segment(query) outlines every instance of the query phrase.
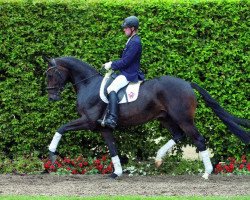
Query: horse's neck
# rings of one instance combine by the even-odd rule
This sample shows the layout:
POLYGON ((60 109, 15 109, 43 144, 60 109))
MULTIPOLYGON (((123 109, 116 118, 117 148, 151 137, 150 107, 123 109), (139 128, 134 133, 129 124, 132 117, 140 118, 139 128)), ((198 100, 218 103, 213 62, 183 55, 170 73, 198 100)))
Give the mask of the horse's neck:
POLYGON ((90 83, 94 77, 99 75, 99 74, 96 70, 89 68, 91 67, 85 66, 75 66, 71 64, 70 66, 69 64, 64 66, 69 70, 69 74, 68 81, 69 81, 75 86, 79 86, 84 84, 85 85, 90 84, 90 83))
POLYGON ((74 87, 78 95, 80 94, 78 93, 83 91, 86 95, 87 96, 89 96, 89 94, 87 93, 96 94, 94 93, 99 94, 99 90, 101 82, 103 77, 96 71, 91 70, 93 71, 86 71, 83 75, 83 73, 76 72, 74 75, 73 72, 70 76, 70 81, 74 87))
POLYGON ((70 79, 69 81, 74 85, 76 86, 81 85, 86 85, 90 84, 92 80, 90 79, 96 78, 94 77, 99 75, 98 72, 88 72, 82 73, 79 71, 74 71, 76 72, 71 72, 69 77, 70 79))
POLYGON ((61 64, 68 69, 69 73, 68 81, 70 81, 74 87, 78 96, 80 95, 83 96, 89 96, 93 95, 95 96, 99 94, 99 90, 101 82, 103 77, 93 68, 87 64, 85 63, 79 62, 75 59, 69 58, 63 58, 58 60, 60 64, 61 64))

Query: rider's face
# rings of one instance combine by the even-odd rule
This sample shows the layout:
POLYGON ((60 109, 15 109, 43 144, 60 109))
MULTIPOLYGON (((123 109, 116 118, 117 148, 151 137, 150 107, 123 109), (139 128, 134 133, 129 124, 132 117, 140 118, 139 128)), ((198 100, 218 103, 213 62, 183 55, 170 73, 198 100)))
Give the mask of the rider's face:
POLYGON ((123 29, 126 36, 129 37, 130 37, 132 33, 132 29, 128 27, 127 27, 123 29))

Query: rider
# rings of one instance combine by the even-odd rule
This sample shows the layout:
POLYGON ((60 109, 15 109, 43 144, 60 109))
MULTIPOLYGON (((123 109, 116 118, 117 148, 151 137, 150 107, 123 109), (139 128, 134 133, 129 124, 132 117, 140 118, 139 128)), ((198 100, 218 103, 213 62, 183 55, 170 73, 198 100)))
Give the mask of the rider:
MULTIPOLYGON (((140 62, 142 51, 142 47, 140 38, 137 34, 139 25, 139 19, 135 16, 130 16, 125 19, 122 25, 122 27, 126 36, 129 37, 126 44, 121 57, 119 60, 111 61, 104 64, 104 68, 107 70, 111 69, 120 71, 120 73, 115 79, 109 87, 107 88, 109 104, 109 111, 107 117, 105 118, 104 125, 113 129, 116 127, 118 118, 118 99, 117 94, 119 90, 129 84, 129 82, 138 82, 138 80, 144 80, 144 74, 140 70, 140 62)), ((103 120, 98 120, 99 124, 103 120)))

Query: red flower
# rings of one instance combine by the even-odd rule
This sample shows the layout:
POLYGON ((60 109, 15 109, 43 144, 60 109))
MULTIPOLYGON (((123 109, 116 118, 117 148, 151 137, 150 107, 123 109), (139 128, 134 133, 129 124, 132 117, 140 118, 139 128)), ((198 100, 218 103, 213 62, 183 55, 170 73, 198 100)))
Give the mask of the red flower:
POLYGON ((56 169, 54 165, 51 165, 49 169, 53 171, 56 169))
POLYGON ((250 171, 250 164, 249 162, 246 166, 247 170, 250 171))
POLYGON ((232 171, 233 173, 234 165, 232 164, 228 165, 225 165, 224 168, 226 171, 227 172, 231 173, 232 171))
POLYGON ((57 166, 59 168, 63 167, 61 166, 63 165, 59 163, 57 166))
POLYGON ((77 174, 77 170, 75 168, 73 171, 72 169, 72 174, 77 174))
POLYGON ((100 160, 96 159, 98 160, 94 160, 94 164, 96 165, 100 165, 101 161, 100 163, 100 160))
POLYGON ((244 164, 240 164, 239 169, 243 169, 244 168, 244 164))
POLYGON ((229 163, 235 163, 236 159, 232 157, 230 157, 227 159, 231 162, 229 163))
POLYGON ((73 161, 71 161, 71 163, 74 167, 75 166, 75 162, 73 161))
POLYGON ((83 163, 79 163, 78 165, 81 169, 83 167, 83 163))
POLYGON ((69 171, 71 171, 71 168, 69 167, 65 168, 69 171))
POLYGON ((107 172, 112 172, 113 171, 112 164, 111 164, 106 168, 107 170, 107 172))
POLYGON ((242 155, 241 160, 246 160, 246 155, 242 155))
POLYGON ((100 171, 102 171, 103 167, 103 165, 99 164, 101 165, 96 166, 96 170, 97 169, 100 171))
POLYGON ((63 162, 70 164, 70 159, 68 158, 64 158, 64 161, 63 162))
POLYGON ((82 165, 87 166, 89 163, 85 161, 85 162, 82 163, 84 164, 82 165))
POLYGON ((51 165, 51 161, 47 161, 49 162, 44 163, 44 167, 45 169, 49 169, 51 165))
POLYGON ((229 164, 229 167, 232 171, 234 168, 234 164, 230 163, 232 164, 229 164))
POLYGON ((216 173, 220 173, 223 169, 222 165, 221 164, 217 164, 215 169, 216 173))
POLYGON ((84 174, 88 171, 85 169, 83 170, 82 170, 81 174, 84 174))
POLYGON ((106 161, 107 160, 107 156, 105 155, 103 155, 101 159, 102 161, 106 161))
POLYGON ((229 167, 227 165, 224 167, 227 172, 229 172, 229 167))
POLYGON ((75 160, 78 162, 79 162, 83 159, 82 156, 77 156, 79 157, 75 160))
POLYGON ((244 159, 243 158, 242 163, 246 163, 248 161, 244 159))

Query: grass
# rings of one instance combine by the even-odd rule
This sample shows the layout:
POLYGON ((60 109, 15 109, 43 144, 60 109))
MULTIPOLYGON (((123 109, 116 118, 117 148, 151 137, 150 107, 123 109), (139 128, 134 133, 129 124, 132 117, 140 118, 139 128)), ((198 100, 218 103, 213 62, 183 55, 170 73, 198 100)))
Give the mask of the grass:
POLYGON ((64 196, 60 197, 52 196, 29 196, 13 195, 1 196, 0 194, 0 199, 3 200, 31 200, 29 199, 36 200, 83 200, 81 199, 88 200, 137 200, 143 199, 150 200, 246 200, 250 199, 250 195, 248 196, 231 196, 227 197, 219 196, 210 196, 206 197, 202 196, 153 196, 149 197, 145 196, 107 196, 87 197, 74 197, 64 196))

